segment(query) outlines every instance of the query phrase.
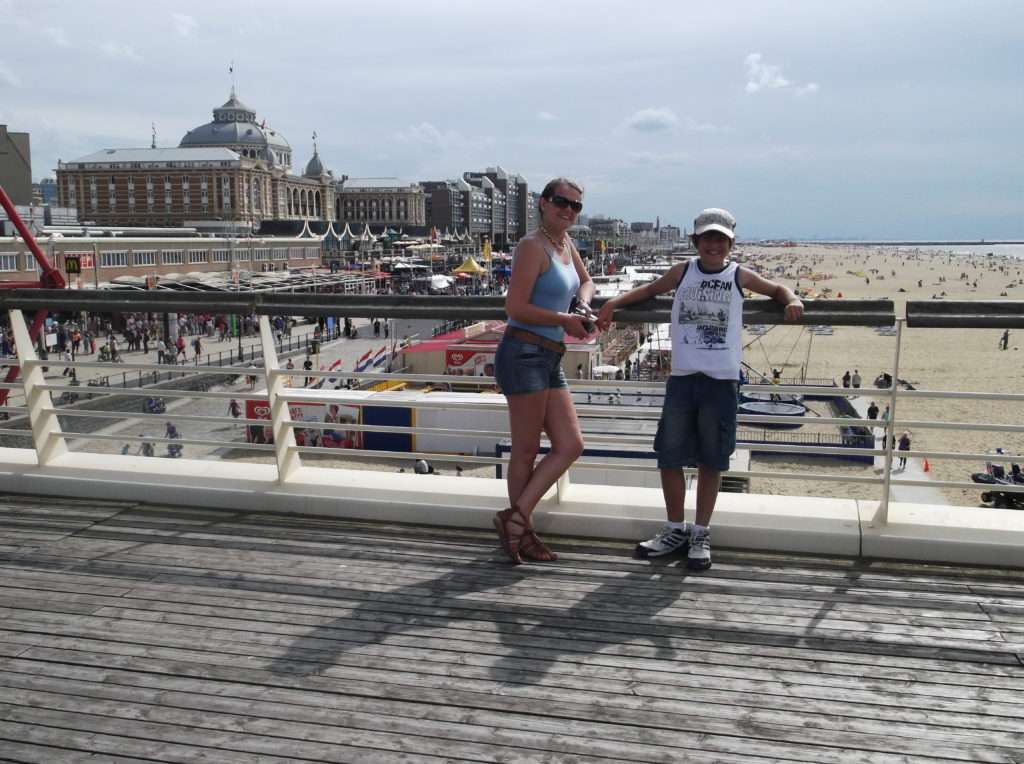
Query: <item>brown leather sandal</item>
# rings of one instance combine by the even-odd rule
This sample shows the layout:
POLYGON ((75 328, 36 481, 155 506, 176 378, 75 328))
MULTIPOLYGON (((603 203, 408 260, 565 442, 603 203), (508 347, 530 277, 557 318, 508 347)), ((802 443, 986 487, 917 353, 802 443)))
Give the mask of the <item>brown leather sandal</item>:
POLYGON ((513 506, 498 512, 493 519, 493 524, 499 536, 503 548, 513 565, 521 564, 523 560, 520 554, 521 545, 525 536, 531 531, 529 519, 517 506, 513 506))
POLYGON ((545 544, 541 540, 531 526, 523 535, 520 541, 519 548, 519 552, 522 557, 532 561, 547 562, 552 562, 558 560, 558 555, 545 544))

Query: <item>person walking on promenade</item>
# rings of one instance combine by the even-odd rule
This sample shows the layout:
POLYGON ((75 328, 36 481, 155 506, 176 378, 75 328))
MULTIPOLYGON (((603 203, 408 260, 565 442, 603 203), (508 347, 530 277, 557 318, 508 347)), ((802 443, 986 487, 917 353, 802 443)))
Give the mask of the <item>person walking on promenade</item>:
POLYGON ((729 260, 735 237, 736 219, 725 209, 709 208, 696 215, 692 240, 699 257, 676 264, 658 280, 612 298, 601 307, 597 327, 607 330, 616 309, 675 290, 671 316, 672 336, 671 375, 667 381, 662 413, 654 443, 667 511, 668 524, 651 539, 638 543, 635 554, 643 559, 663 556, 687 548, 689 569, 702 570, 711 567, 710 523, 719 491, 721 472, 728 469, 735 443, 738 390, 742 357, 742 314, 744 289, 767 295, 783 305, 785 321, 798 321, 803 314, 803 304, 791 290, 729 260), (697 467, 696 524, 690 525, 684 521, 685 480, 683 467, 697 467))
POLYGON ((852 387, 855 388, 860 388, 862 380, 859 370, 855 369, 851 379, 852 387))
POLYGON ((903 470, 906 468, 907 458, 904 453, 909 451, 911 446, 911 440, 909 431, 904 431, 899 439, 897 449, 904 454, 899 457, 899 462, 898 469, 903 470))
POLYGON ((849 389, 851 381, 851 375, 848 369, 844 374, 842 378, 842 386, 849 389))
POLYGON ((1000 350, 1004 351, 1008 349, 1009 335, 1009 331, 1010 330, 1006 329, 1001 336, 1000 341, 1000 350))
POLYGON ((509 321, 495 355, 495 380, 507 400, 511 434, 511 448, 507 484, 510 507, 497 513, 493 521, 506 554, 514 565, 526 560, 555 561, 558 556, 542 542, 533 529, 532 514, 541 497, 583 452, 583 438, 561 363, 565 352, 564 335, 582 339, 589 335, 583 323, 590 316, 589 302, 596 289, 568 233, 582 209, 582 187, 567 178, 555 178, 545 186, 538 201, 539 227, 516 245, 505 306, 509 321), (537 463, 542 430, 550 442, 549 452, 537 463), (574 295, 581 302, 583 314, 568 311, 574 295))
POLYGON ((228 405, 228 414, 236 420, 241 416, 242 411, 240 405, 236 399, 232 398, 228 405))

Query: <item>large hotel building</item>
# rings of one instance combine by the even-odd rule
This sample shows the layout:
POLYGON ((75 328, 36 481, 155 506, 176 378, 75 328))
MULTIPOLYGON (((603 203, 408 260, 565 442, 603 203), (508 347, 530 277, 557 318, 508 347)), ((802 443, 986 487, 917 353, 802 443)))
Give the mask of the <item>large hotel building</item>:
POLYGON ((272 235, 296 235, 305 228, 324 234, 333 222, 338 233, 348 224, 353 231, 395 229, 411 235, 425 235, 433 229, 458 236, 468 234, 479 243, 487 239, 501 249, 512 245, 533 228, 536 202, 524 178, 499 167, 464 174, 456 180, 411 182, 390 178, 338 178, 324 166, 314 142, 313 153, 301 175, 293 174, 293 149, 287 140, 238 99, 233 89, 227 102, 213 110, 213 120, 188 131, 176 148, 110 148, 58 165, 56 186, 60 205, 78 209, 79 220, 101 227, 189 227, 205 233, 272 235))
POLYGON ((80 219, 103 226, 194 227, 204 230, 229 232, 258 231, 264 221, 289 220, 331 221, 334 215, 336 182, 331 172, 324 168, 315 148, 302 176, 292 175, 292 149, 283 136, 256 120, 256 113, 240 102, 233 91, 228 102, 213 110, 213 120, 186 133, 177 148, 106 149, 70 162, 60 162, 56 172, 60 204, 78 208, 80 219))

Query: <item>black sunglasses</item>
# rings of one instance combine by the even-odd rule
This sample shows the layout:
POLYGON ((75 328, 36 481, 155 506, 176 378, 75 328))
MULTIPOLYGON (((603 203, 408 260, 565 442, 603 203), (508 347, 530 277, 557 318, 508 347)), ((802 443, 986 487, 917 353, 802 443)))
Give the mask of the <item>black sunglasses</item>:
POLYGON ((569 199, 559 194, 554 194, 549 199, 550 202, 560 209, 571 208, 575 213, 579 214, 583 208, 582 202, 569 199))

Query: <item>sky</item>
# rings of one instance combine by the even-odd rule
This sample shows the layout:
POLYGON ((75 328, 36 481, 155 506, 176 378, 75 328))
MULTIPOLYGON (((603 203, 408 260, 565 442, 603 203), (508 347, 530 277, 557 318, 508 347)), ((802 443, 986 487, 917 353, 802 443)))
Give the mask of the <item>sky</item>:
POLYGON ((30 135, 34 178, 52 177, 58 159, 69 161, 104 148, 146 147, 155 124, 158 146, 175 146, 188 130, 212 120, 211 109, 227 100, 234 80, 239 98, 289 140, 298 172, 312 154, 314 131, 323 161, 337 176, 442 179, 496 165, 524 176, 535 190, 553 176, 569 176, 584 185, 586 213, 689 227, 700 208, 722 206, 736 214, 740 238, 965 239, 1024 239, 1024 3, 1019 0, 720 0, 540 1, 430 0, 262 2, 173 2, 0 0, 0 123, 30 135))

